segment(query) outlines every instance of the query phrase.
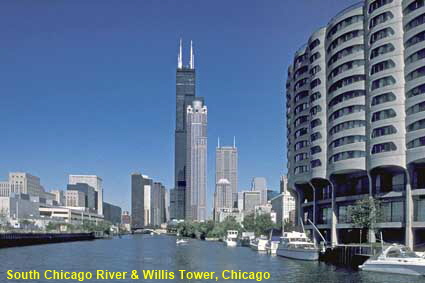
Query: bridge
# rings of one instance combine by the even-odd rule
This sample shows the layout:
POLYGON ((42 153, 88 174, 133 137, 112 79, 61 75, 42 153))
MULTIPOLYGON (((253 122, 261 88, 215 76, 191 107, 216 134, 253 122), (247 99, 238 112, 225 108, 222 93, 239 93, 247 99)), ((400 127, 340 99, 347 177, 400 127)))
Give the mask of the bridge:
POLYGON ((151 233, 158 235, 162 234, 166 234, 167 232, 167 230, 166 229, 152 228, 143 228, 141 229, 136 229, 132 231, 135 234, 153 234, 151 233))

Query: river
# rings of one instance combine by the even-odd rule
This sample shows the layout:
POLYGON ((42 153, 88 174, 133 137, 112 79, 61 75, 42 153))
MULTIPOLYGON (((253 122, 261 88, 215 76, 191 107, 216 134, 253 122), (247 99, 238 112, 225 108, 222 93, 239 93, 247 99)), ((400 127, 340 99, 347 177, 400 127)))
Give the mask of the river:
POLYGON ((179 246, 175 244, 176 238, 171 236, 129 235, 120 239, 88 241, 42 245, 0 249, 0 282, 79 282, 75 280, 48 280, 43 277, 45 270, 51 270, 73 272, 90 272, 95 275, 97 270, 108 270, 112 272, 128 272, 126 279, 90 279, 83 282, 217 282, 210 279, 180 279, 179 270, 210 272, 216 272, 220 282, 258 282, 254 280, 236 280, 232 279, 224 280, 221 276, 223 270, 231 270, 247 272, 270 272, 270 279, 261 282, 285 282, 292 283, 313 282, 317 283, 322 282, 338 283, 342 282, 385 283, 425 282, 424 278, 353 271, 348 269, 339 268, 319 262, 305 262, 257 253, 246 247, 229 248, 218 242, 210 242, 191 239, 187 245, 179 246), (175 273, 175 279, 143 279, 140 272, 138 281, 130 278, 131 270, 167 270, 175 273), (7 280, 8 270, 15 272, 23 272, 33 270, 40 272, 40 279, 30 280, 15 279, 7 280))

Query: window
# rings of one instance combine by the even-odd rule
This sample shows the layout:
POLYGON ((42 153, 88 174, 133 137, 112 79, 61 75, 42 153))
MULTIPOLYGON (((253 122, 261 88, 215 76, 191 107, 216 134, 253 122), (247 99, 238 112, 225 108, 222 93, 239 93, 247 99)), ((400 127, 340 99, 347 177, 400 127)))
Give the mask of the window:
POLYGON ((406 110, 406 114, 409 115, 416 114, 416 113, 425 111, 425 101, 422 102, 417 104, 416 104, 410 107, 406 110))
POLYGON ((311 140, 312 142, 322 138, 321 134, 319 133, 321 132, 317 132, 311 135, 311 140))
POLYGON ((404 13, 406 15, 414 11, 419 8, 424 6, 424 2, 425 2, 424 0, 416 0, 410 4, 405 8, 404 13))
POLYGON ((335 54, 329 59, 328 64, 329 66, 336 62, 340 59, 351 54, 356 53, 354 52, 359 52, 364 50, 363 45, 352 45, 354 46, 347 47, 339 51, 335 54))
POLYGON ((364 81, 365 79, 365 75, 354 75, 342 79, 338 81, 331 85, 331 86, 329 89, 329 93, 331 93, 337 90, 346 86, 354 83, 360 81, 364 81))
POLYGON ((425 66, 423 66, 409 73, 406 77, 406 81, 410 81, 415 79, 418 78, 423 77, 425 74, 425 66))
POLYGON ((311 128, 314 128, 322 124, 321 120, 319 119, 314 119, 310 124, 311 128))
POLYGON ((365 136, 361 135, 353 135, 349 136, 346 136, 335 140, 329 144, 329 148, 335 148, 341 146, 358 142, 365 142, 366 138, 365 136))
POLYGON ((294 91, 296 91, 300 88, 307 84, 308 80, 309 79, 305 78, 301 80, 296 83, 294 87, 294 91))
POLYGON ((394 31, 392 28, 388 27, 383 29, 382 29, 372 34, 370 38, 370 43, 371 45, 380 40, 390 36, 394 35, 394 31))
POLYGON ((373 97, 371 105, 373 105, 371 106, 377 105, 388 102, 396 100, 396 96, 391 92, 387 92, 389 93, 384 93, 373 97))
POLYGON ((369 28, 371 29, 378 25, 387 21, 393 18, 393 14, 390 12, 384 12, 372 18, 369 23, 369 28))
POLYGON ((311 149, 311 155, 313 155, 321 152, 322 151, 320 146, 313 146, 311 149))
POLYGON ((308 121, 308 116, 301 116, 295 120, 295 127, 296 127, 308 121))
POLYGON ((304 160, 308 158, 308 154, 306 153, 301 153, 296 155, 295 154, 294 161, 297 162, 304 160))
POLYGON ((365 63, 364 60, 354 60, 349 62, 348 62, 341 65, 337 67, 331 71, 328 77, 328 79, 331 79, 336 76, 344 72, 349 70, 360 66, 364 66, 365 63))
POLYGON ((366 121, 362 120, 353 120, 349 121, 338 124, 331 128, 330 132, 329 130, 330 135, 332 135, 342 131, 354 128, 365 127, 366 125, 366 121))
POLYGON ((415 45, 416 44, 421 42, 425 40, 425 31, 423 31, 413 36, 405 42, 405 48, 408 48, 415 45))
POLYGON ((296 68, 301 64, 307 59, 307 54, 304 54, 299 56, 295 59, 294 63, 295 67, 296 68))
POLYGON ((406 24, 405 28, 405 32, 406 32, 416 27, 425 23, 425 14, 421 14, 423 15, 420 15, 415 18, 408 23, 406 24))
POLYGON ((413 97, 419 95, 421 95, 425 93, 425 84, 422 84, 408 91, 406 94, 408 98, 413 97))
POLYGON ((303 103, 301 104, 296 107, 295 106, 294 113, 296 115, 301 112, 305 110, 309 107, 309 104, 307 103, 303 103))
POLYGON ((334 155, 329 158, 329 163, 334 163, 340 161, 349 159, 365 157, 365 152, 363 151, 346 151, 344 152, 338 153, 334 155))
POLYGON ((294 133, 294 138, 296 139, 306 134, 307 134, 308 131, 307 128, 302 128, 298 130, 294 133))
POLYGON ((391 60, 387 60, 378 63, 372 66, 371 71, 371 75, 373 75, 377 73, 388 69, 393 68, 395 67, 395 63, 391 60))
POLYGON ((294 145, 294 147, 295 151, 299 150, 308 146, 309 144, 310 143, 306 140, 298 142, 294 145))
POLYGON ((371 85, 371 89, 372 91, 380 88, 385 87, 392 85, 393 85, 396 83, 395 79, 391 76, 387 76, 373 81, 371 85))
POLYGON ((335 24, 332 28, 327 35, 328 40, 329 38, 340 30, 348 26, 357 22, 363 21, 363 16, 361 15, 356 15, 351 17, 350 17, 343 20, 335 24))
POLYGON ((364 112, 365 110, 365 106, 363 105, 352 105, 340 109, 332 113, 329 117, 329 121, 332 121, 341 117, 347 115, 358 112, 364 112))
POLYGON ((297 174, 301 174, 309 171, 309 170, 308 166, 304 165, 305 166, 299 166, 294 169, 294 173, 297 174))
POLYGON ((320 85, 321 84, 321 80, 318 78, 316 79, 314 79, 310 84, 310 88, 312 89, 320 85))
POLYGON ((392 109, 386 109, 384 110, 383 110, 373 113, 372 118, 372 122, 373 122, 386 119, 392 118, 396 116, 396 112, 392 109))
POLYGON ((392 142, 385 142, 387 143, 375 144, 372 148, 372 154, 384 153, 385 152, 396 151, 397 149, 396 145, 392 142))
POLYGON ((310 71, 310 75, 313 76, 319 72, 321 71, 321 67, 318 65, 314 66, 310 71))
POLYGON ((314 63, 313 62, 321 57, 321 54, 318 52, 314 53, 313 55, 311 55, 310 59, 310 63, 314 63))
POLYGON ((308 66, 303 66, 294 73, 294 80, 298 79, 299 77, 308 71, 308 66))
POLYGON ((410 149, 418 147, 425 146, 425 136, 418 138, 411 141, 407 143, 407 149, 410 149))
POLYGON ((373 13, 375 10, 387 4, 392 3, 392 0, 377 0, 373 2, 369 5, 369 14, 373 13))
POLYGON ((372 134, 372 138, 375 138, 387 135, 390 135, 396 133, 397 131, 395 127, 391 125, 387 126, 380 127, 373 129, 372 134))
POLYGON ((414 62, 418 61, 424 58, 425 58, 425 49, 422 49, 414 53, 405 59, 406 64, 410 64, 414 62))
POLYGON ((321 94, 320 92, 317 92, 313 93, 310 97, 310 102, 312 102, 316 100, 321 98, 321 94))
POLYGON ((410 132, 422 129, 425 129, 425 119, 420 119, 422 120, 419 120, 415 122, 414 122, 407 126, 407 131, 410 132))
POLYGON ((322 165, 320 160, 318 159, 314 159, 316 160, 312 160, 311 163, 311 168, 321 167, 320 166, 322 165))
POLYGON ((380 46, 373 49, 372 49, 371 53, 370 58, 371 59, 378 57, 381 55, 394 51, 395 49, 394 45, 390 43, 386 43, 386 44, 380 46))
POLYGON ((363 30, 355 30, 348 32, 340 36, 333 41, 332 42, 329 46, 327 50, 328 53, 332 51, 334 49, 341 44, 350 40, 354 38, 363 36, 364 32, 363 30))
POLYGON ((310 43, 309 47, 310 51, 314 49, 316 47, 320 45, 320 41, 319 39, 315 39, 314 41, 310 43))
POLYGON ((322 111, 321 107, 318 105, 315 106, 310 109, 310 115, 313 116, 322 111))
POLYGON ((361 96, 365 96, 365 91, 363 90, 355 90, 353 91, 349 91, 341 94, 332 99, 329 103, 329 107, 332 107, 344 101, 357 97, 361 96))
POLYGON ((309 92, 307 91, 303 91, 299 93, 294 97, 294 103, 296 103, 302 99, 308 96, 309 94, 309 92))

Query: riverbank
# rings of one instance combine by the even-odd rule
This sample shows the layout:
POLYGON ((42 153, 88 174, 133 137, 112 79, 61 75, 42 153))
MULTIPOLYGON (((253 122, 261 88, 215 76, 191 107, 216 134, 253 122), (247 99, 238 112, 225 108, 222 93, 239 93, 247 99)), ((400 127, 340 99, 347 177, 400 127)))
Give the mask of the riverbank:
POLYGON ((95 233, 2 233, 0 236, 0 248, 5 248, 23 246, 36 245, 52 243, 70 242, 77 241, 87 241, 96 239, 95 233))

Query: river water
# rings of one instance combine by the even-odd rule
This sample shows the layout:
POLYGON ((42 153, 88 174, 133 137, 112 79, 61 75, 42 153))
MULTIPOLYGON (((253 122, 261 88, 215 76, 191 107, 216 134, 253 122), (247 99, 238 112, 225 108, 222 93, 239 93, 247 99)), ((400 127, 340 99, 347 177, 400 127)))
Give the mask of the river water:
POLYGON ((419 277, 380 274, 339 268, 319 262, 307 262, 294 260, 258 253, 246 247, 229 248, 218 242, 210 242, 190 239, 188 245, 176 246, 176 238, 171 236, 129 235, 118 239, 65 243, 0 249, 0 282, 80 282, 76 280, 49 280, 44 278, 44 271, 49 270, 72 272, 90 272, 96 275, 97 270, 108 270, 112 272, 128 272, 126 279, 90 279, 82 282, 217 282, 213 279, 180 279, 179 269, 196 272, 215 272, 219 282, 258 282, 254 280, 222 279, 222 270, 231 270, 249 272, 270 272, 270 278, 261 282, 325 282, 338 283, 343 282, 384 283, 425 282, 425 278, 419 277), (33 270, 40 272, 40 279, 30 280, 15 279, 7 280, 7 270, 22 272, 33 270), (141 270, 167 270, 175 273, 175 279, 144 279, 141 270), (139 270, 139 280, 130 278, 131 270, 139 270))

